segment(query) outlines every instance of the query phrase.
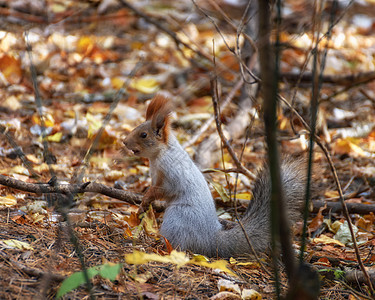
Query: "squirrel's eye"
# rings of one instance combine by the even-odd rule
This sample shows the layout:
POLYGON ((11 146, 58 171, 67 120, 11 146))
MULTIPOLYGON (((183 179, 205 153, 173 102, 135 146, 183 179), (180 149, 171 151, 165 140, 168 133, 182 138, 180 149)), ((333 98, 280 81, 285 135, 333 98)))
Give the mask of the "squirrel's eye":
POLYGON ((147 137, 147 133, 146 132, 142 132, 140 135, 141 138, 146 138, 147 137))

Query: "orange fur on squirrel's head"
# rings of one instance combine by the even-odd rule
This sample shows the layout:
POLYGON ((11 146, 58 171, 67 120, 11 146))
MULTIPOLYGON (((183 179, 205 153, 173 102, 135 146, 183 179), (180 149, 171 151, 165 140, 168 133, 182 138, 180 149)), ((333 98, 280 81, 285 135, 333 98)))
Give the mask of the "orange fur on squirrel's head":
POLYGON ((163 147, 167 147, 170 129, 170 114, 172 110, 172 106, 169 100, 165 97, 161 95, 156 95, 152 100, 147 109, 146 116, 146 122, 145 122, 137 127, 128 135, 124 141, 125 146, 135 154, 142 157, 151 158, 157 155, 163 147))
POLYGON ((157 94, 150 103, 147 109, 146 114, 146 120, 151 120, 151 124, 157 133, 162 137, 162 140, 165 144, 168 140, 168 137, 170 129, 170 114, 172 111, 172 106, 169 99, 159 94, 157 94), (162 130, 162 133, 157 131, 162 130))

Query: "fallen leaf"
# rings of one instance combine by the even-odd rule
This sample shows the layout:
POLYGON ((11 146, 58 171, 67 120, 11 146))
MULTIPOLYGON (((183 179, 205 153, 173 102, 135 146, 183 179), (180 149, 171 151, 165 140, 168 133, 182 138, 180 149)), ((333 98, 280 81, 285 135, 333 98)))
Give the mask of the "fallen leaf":
POLYGON ((242 298, 242 300, 261 300, 262 298, 261 294, 255 290, 253 289, 244 289, 241 294, 242 298))
POLYGON ((336 154, 348 154, 354 157, 365 157, 366 153, 362 150, 362 148, 355 144, 348 138, 349 139, 339 139, 332 145, 332 149, 335 153, 336 154))
POLYGON ((309 225, 308 228, 310 232, 314 232, 319 229, 323 222, 324 217, 322 213, 323 211, 327 206, 327 205, 322 206, 324 207, 319 208, 319 210, 317 214, 313 219, 309 225))
POLYGON ((243 266, 254 266, 258 267, 259 265, 259 263, 253 262, 240 262, 235 259, 232 256, 229 260, 230 264, 234 265, 243 266))
POLYGON ((241 290, 238 284, 235 283, 231 281, 224 279, 219 279, 217 284, 220 292, 225 291, 232 292, 236 293, 241 294, 241 290))
POLYGON ((149 254, 135 250, 134 249, 133 253, 125 255, 125 261, 129 264, 137 264, 135 265, 144 264, 150 262, 172 263, 180 267, 187 264, 193 264, 220 270, 228 273, 235 276, 233 272, 227 268, 227 261, 223 260, 219 260, 212 262, 202 261, 199 259, 195 260, 194 257, 191 260, 186 253, 173 250, 170 255, 162 256, 155 254, 149 254))
POLYGON ((165 256, 161 256, 156 254, 150 254, 134 250, 133 253, 127 254, 125 255, 125 259, 126 263, 131 264, 139 265, 140 264, 144 264, 150 262, 154 262, 171 263, 175 264, 179 267, 180 267, 186 264, 190 261, 186 253, 173 250, 170 255, 165 256))
MULTIPOLYGON (((349 246, 353 244, 352 237, 349 228, 348 222, 346 220, 340 227, 334 237, 337 240, 346 245, 350 245, 349 246)), ((358 229, 353 223, 352 228, 353 226, 354 235, 356 235, 358 231, 358 229)))
POLYGON ((160 237, 158 226, 154 212, 151 205, 150 206, 148 210, 143 218, 141 222, 141 227, 142 225, 144 229, 147 234, 148 235, 157 239, 161 238, 160 237))
POLYGON ((17 200, 14 196, 10 195, 6 195, 8 196, 0 196, 0 206, 2 206, 9 207, 17 204, 17 200))
POLYGON ((20 82, 22 78, 22 72, 21 65, 20 61, 13 56, 5 54, 3 54, 0 58, 0 70, 6 79, 10 84, 16 84, 20 82))
POLYGON ((227 192, 225 188, 224 188, 222 184, 216 182, 210 181, 211 184, 215 190, 220 196, 223 201, 224 202, 228 202, 230 201, 230 197, 227 192))
POLYGON ((50 136, 48 136, 46 137, 47 141, 52 142, 54 142, 59 143, 61 140, 63 135, 62 132, 58 132, 50 136))
POLYGON ((130 87, 135 89, 140 92, 147 94, 149 94, 156 93, 159 89, 159 82, 155 79, 154 78, 145 76, 146 77, 144 77, 137 79, 132 79, 134 80, 130 83, 130 87))
POLYGON ((345 245, 339 241, 335 239, 329 237, 323 234, 318 238, 316 238, 312 239, 312 242, 318 244, 335 244, 344 247, 345 245))
POLYGON ((8 247, 13 248, 24 250, 34 250, 34 249, 29 243, 20 241, 13 239, 9 239, 5 240, 0 240, 0 242, 8 246, 8 247))
POLYGON ((223 291, 224 292, 219 292, 219 293, 211 297, 210 300, 234 300, 241 299, 241 296, 237 294, 231 292, 223 291))

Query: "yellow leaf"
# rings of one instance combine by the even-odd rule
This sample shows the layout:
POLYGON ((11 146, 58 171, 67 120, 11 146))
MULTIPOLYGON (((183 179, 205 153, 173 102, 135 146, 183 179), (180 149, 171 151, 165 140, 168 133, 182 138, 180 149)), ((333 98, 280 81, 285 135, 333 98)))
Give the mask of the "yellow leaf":
POLYGON ((280 121, 279 125, 280 123, 279 127, 281 130, 285 130, 287 127, 290 121, 286 118, 284 118, 280 121))
POLYGON ((82 36, 77 43, 77 52, 81 53, 82 54, 86 54, 92 50, 95 44, 93 40, 90 37, 86 36, 82 36))
POLYGON ((158 226, 153 210, 151 204, 148 210, 143 218, 141 222, 141 224, 148 235, 153 237, 157 239, 159 239, 159 235, 158 226))
POLYGON ((127 170, 129 174, 138 174, 138 170, 135 168, 131 168, 127 170))
POLYGON ((113 181, 117 180, 125 175, 123 173, 122 171, 114 170, 110 170, 110 171, 105 173, 104 178, 109 181, 113 181))
POLYGON ((111 83, 113 88, 115 89, 119 89, 123 87, 125 80, 123 78, 119 77, 115 77, 111 79, 111 83))
POLYGON ((327 191, 324 193, 325 197, 330 198, 334 198, 339 196, 339 195, 338 191, 334 190, 336 191, 327 191))
POLYGON ((332 148, 336 154, 348 154, 355 157, 365 157, 366 153, 357 145, 348 139, 338 139, 332 146, 332 148))
MULTIPOLYGON (((55 121, 52 115, 50 114, 45 114, 43 117, 44 122, 44 126, 47 127, 53 127, 55 123, 55 121)), ((41 123, 40 116, 38 114, 34 114, 32 117, 32 121, 34 124, 41 125, 41 123)))
POLYGON ((323 234, 318 238, 315 238, 311 240, 315 243, 330 244, 336 244, 340 246, 345 247, 345 245, 337 240, 331 238, 323 234))
POLYGON ((58 132, 52 135, 47 137, 46 139, 51 142, 57 142, 57 143, 61 141, 62 137, 62 132, 58 132))
POLYGON ((194 257, 190 262, 191 263, 202 266, 207 267, 214 269, 218 269, 222 271, 226 272, 232 275, 236 276, 232 271, 227 268, 227 266, 228 262, 224 260, 219 260, 211 262, 212 263, 205 261, 195 261, 194 257))
POLYGON ((229 202, 230 200, 230 198, 225 188, 219 183, 218 183, 211 181, 211 183, 213 187, 220 196, 223 201, 225 202, 229 202))
POLYGON ((131 264, 137 264, 135 265, 144 264, 150 262, 172 263, 180 267, 189 263, 202 266, 207 267, 214 269, 219 269, 232 275, 236 276, 232 271, 227 268, 227 261, 221 260, 215 261, 211 263, 206 261, 202 261, 199 257, 196 259, 194 258, 190 260, 186 253, 173 250, 170 255, 162 256, 155 254, 149 254, 135 250, 134 249, 133 253, 125 255, 125 259, 126 263, 131 264))
POLYGON ((18 166, 16 166, 12 168, 10 173, 12 174, 13 173, 24 175, 30 176, 28 175, 30 175, 28 170, 24 167, 20 165, 18 166))
POLYGON ((207 261, 205 262, 209 261, 207 257, 202 255, 193 254, 194 260, 197 261, 207 261))
POLYGON ((149 254, 135 250, 134 249, 133 253, 125 255, 125 259, 126 263, 131 264, 137 264, 135 265, 144 264, 150 262, 154 262, 171 263, 175 264, 179 267, 188 263, 189 259, 186 253, 173 250, 170 255, 165 256, 161 256, 156 254, 149 254))
POLYGON ((244 266, 259 266, 259 264, 254 262, 240 262, 235 259, 232 256, 229 261, 231 265, 235 264, 233 265, 244 266))
POLYGON ((2 196, 0 196, 0 206, 5 206, 7 207, 12 206, 17 204, 17 199, 15 197, 11 195, 8 195, 4 197, 2 196))
POLYGON ((27 159, 33 163, 35 164, 39 164, 40 163, 40 159, 39 159, 33 154, 29 154, 25 156, 28 158, 27 159))
POLYGON ((31 215, 31 219, 33 220, 33 223, 37 223, 43 220, 44 220, 45 217, 46 216, 38 213, 35 213, 31 215))
POLYGON ((151 272, 147 271, 147 272, 140 274, 130 275, 130 277, 134 280, 139 283, 146 283, 149 279, 153 277, 153 274, 151 272))
MULTIPOLYGON (((37 166, 34 166, 34 170, 39 173, 42 173, 46 171, 49 171, 50 167, 47 163, 43 163, 37 166)), ((51 166, 54 170, 54 166, 52 165, 51 166)))
POLYGON ((93 116, 92 114, 88 113, 86 115, 86 119, 88 123, 88 138, 89 138, 93 137, 95 133, 99 130, 102 125, 102 122, 93 116))
POLYGON ((54 3, 51 5, 51 9, 53 13, 58 14, 56 13, 61 13, 66 11, 67 7, 66 7, 63 5, 58 3, 54 3))
POLYGON ((28 243, 20 241, 13 239, 9 239, 7 240, 0 240, 0 241, 8 246, 8 247, 15 248, 23 250, 35 250, 28 243))
POLYGON ((239 193, 235 195, 236 199, 247 200, 251 200, 252 196, 252 194, 250 193, 239 193))
POLYGON ((144 45, 145 44, 139 41, 133 41, 131 44, 131 49, 134 50, 141 50, 144 45))
POLYGON ((130 87, 131 87, 143 93, 148 94, 156 93, 159 89, 159 83, 156 79, 149 77, 142 77, 144 78, 135 79, 130 83, 130 87))

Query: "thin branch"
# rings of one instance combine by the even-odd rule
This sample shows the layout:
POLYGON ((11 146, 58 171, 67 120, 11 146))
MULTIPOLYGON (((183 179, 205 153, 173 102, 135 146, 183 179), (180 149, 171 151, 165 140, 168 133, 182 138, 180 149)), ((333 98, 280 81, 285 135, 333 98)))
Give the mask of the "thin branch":
MULTIPOLYGON (((375 80, 375 71, 368 72, 362 72, 353 74, 343 75, 323 75, 321 79, 324 84, 329 84, 346 86, 370 81, 375 80)), ((285 80, 292 83, 296 82, 297 84, 302 83, 311 83, 313 80, 313 73, 303 73, 305 74, 283 72, 280 75, 281 80, 285 80)))
POLYGON ((27 192, 38 194, 48 194, 55 193, 60 194, 71 195, 79 193, 92 192, 101 194, 130 203, 134 204, 138 204, 142 202, 142 197, 133 193, 115 188, 109 187, 103 184, 93 182, 89 182, 78 184, 56 184, 56 185, 33 183, 29 183, 6 176, 0 174, 0 184, 5 186, 27 192))
POLYGON ((249 179, 253 180, 257 177, 254 174, 242 165, 233 149, 223 133, 221 126, 220 116, 218 106, 218 101, 216 97, 216 93, 214 92, 216 84, 216 81, 211 79, 211 86, 213 90, 212 93, 212 100, 214 108, 216 127, 221 140, 234 162, 237 168, 241 170, 249 179))
MULTIPOLYGON (((338 213, 343 212, 343 208, 341 203, 337 202, 326 202, 326 200, 313 200, 312 203, 313 207, 312 208, 312 212, 317 213, 321 207, 327 206, 326 207, 325 211, 331 211, 334 213, 338 213)), ((364 214, 375 213, 375 205, 373 204, 351 203, 346 203, 347 208, 350 214, 364 214)))

